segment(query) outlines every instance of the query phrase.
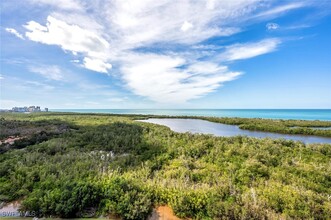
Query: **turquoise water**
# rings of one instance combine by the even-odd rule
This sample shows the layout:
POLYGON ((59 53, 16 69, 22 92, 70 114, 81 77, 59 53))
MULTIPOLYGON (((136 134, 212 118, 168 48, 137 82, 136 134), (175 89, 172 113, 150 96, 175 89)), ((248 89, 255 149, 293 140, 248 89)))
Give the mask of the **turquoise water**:
POLYGON ((290 119, 313 120, 331 120, 331 109, 51 109, 51 111, 60 112, 67 112, 90 113, 101 113, 124 114, 145 114, 160 115, 183 116, 201 116, 224 117, 230 117, 253 118, 283 119, 290 119))

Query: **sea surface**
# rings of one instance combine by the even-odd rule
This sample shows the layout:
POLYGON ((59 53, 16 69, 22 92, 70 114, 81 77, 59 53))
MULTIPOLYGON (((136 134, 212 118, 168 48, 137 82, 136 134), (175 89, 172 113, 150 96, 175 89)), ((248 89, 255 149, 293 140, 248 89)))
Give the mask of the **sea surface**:
POLYGON ((268 132, 256 131, 244 130, 235 125, 230 125, 212 122, 204 120, 196 119, 187 119, 165 118, 151 118, 146 120, 136 120, 138 121, 152 123, 167 126, 172 130, 176 132, 185 132, 207 134, 211 134, 216 136, 220 136, 229 137, 238 135, 251 137, 262 138, 284 139, 304 142, 305 143, 326 143, 331 144, 331 138, 327 137, 323 137, 307 135, 297 135, 283 134, 268 132))
POLYGON ((224 117, 230 117, 253 118, 283 119, 290 119, 313 120, 331 120, 331 109, 52 109, 49 111, 60 112, 67 112, 90 113, 101 113, 124 114, 144 114, 159 115, 182 116, 201 116, 224 117))

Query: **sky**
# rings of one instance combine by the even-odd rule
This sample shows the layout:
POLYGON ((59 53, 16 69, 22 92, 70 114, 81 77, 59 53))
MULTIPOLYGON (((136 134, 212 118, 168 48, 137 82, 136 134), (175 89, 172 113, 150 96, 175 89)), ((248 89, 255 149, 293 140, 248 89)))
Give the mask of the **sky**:
POLYGON ((176 1, 168 0, 93 0, 1 0, 1 7, 0 108, 9 109, 15 106, 26 106, 35 105, 55 109, 170 108, 221 108, 225 109, 274 108, 326 108, 331 109, 331 2, 327 0, 218 0, 180 0, 176 1))

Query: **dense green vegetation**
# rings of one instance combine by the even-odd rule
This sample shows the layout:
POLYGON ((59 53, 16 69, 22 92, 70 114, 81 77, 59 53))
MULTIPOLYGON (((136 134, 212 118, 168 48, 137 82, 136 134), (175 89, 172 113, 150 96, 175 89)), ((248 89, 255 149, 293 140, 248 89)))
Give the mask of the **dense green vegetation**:
POLYGON ((9 137, 19 137, 19 140, 16 140, 14 145, 8 144, 0 144, 0 154, 12 148, 20 149, 30 145, 40 143, 60 134, 67 131, 69 129, 67 125, 61 121, 55 120, 28 121, 10 120, 10 121, 3 119, 5 118, 0 118, 0 140, 5 139, 9 137))
MULTIPOLYGON (((119 116, 88 114, 50 114, 2 114, 0 135, 2 139, 10 135, 25 136, 26 140, 33 139, 33 135, 44 131, 46 138, 18 147, 16 142, 0 154, 0 203, 22 199, 22 210, 32 211, 41 216, 76 217, 83 216, 90 210, 95 211, 95 216, 114 214, 126 219, 146 219, 153 207, 165 204, 169 205, 179 217, 198 219, 270 219, 287 218, 306 219, 310 218, 321 219, 328 219, 331 215, 331 144, 316 144, 304 145, 303 143, 283 140, 259 139, 238 136, 228 138, 172 132, 168 127, 134 121, 139 116, 119 116)), ((208 120, 243 126, 270 127, 313 126, 330 126, 329 122, 279 121, 256 119, 226 119, 208 118, 208 120)))

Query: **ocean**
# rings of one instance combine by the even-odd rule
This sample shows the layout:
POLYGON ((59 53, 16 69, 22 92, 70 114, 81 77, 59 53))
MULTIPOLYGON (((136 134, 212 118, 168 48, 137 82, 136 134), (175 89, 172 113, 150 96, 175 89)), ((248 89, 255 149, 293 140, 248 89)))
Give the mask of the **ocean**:
POLYGON ((66 112, 89 113, 100 113, 123 114, 144 114, 159 115, 182 116, 200 116, 223 117, 230 117, 253 118, 282 119, 314 120, 326 120, 331 121, 331 109, 50 109, 50 111, 59 112, 66 112))

